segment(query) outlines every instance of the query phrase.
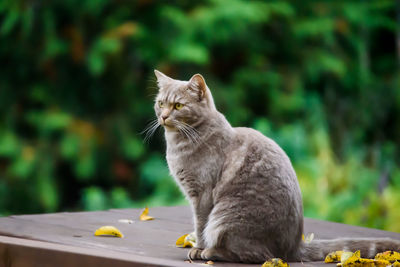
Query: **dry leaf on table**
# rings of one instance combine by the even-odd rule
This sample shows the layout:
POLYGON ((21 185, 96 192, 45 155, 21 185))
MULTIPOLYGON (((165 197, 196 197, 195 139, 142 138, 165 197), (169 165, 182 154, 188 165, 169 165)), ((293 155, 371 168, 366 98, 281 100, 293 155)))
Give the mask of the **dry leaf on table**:
POLYGON ((176 242, 176 246, 179 247, 194 247, 196 243, 196 237, 194 232, 193 232, 189 234, 186 234, 178 238, 176 242))
POLYGON ((143 211, 140 216, 140 220, 143 221, 154 220, 154 217, 152 217, 148 215, 149 211, 148 207, 146 205, 146 207, 143 211))
POLYGON ((118 222, 121 223, 131 224, 135 222, 134 221, 129 219, 119 219, 118 222))
POLYGON ((122 238, 123 236, 123 235, 120 231, 120 230, 113 226, 103 226, 99 228, 95 231, 95 236, 112 236, 122 238))
POLYGON ((310 235, 309 233, 306 237, 303 233, 302 235, 302 239, 304 243, 310 243, 314 238, 314 233, 310 233, 310 235))
POLYGON ((282 260, 283 259, 278 258, 274 258, 272 259, 271 259, 265 262, 261 267, 290 267, 290 265, 282 260))
POLYGON ((387 251, 380 253, 376 254, 375 259, 376 260, 386 260, 393 263, 393 262, 398 261, 400 262, 400 253, 395 251, 387 251))
POLYGON ((326 257, 325 259, 325 263, 328 263, 341 262, 341 258, 343 254, 343 253, 347 253, 349 258, 353 253, 352 252, 338 251, 333 251, 335 252, 330 252, 326 257))
POLYGON ((361 258, 361 255, 359 250, 354 253, 350 253, 350 256, 348 252, 343 253, 341 257, 341 263, 338 263, 337 266, 342 267, 383 267, 390 266, 390 262, 386 260, 377 259, 379 260, 363 258, 361 258))

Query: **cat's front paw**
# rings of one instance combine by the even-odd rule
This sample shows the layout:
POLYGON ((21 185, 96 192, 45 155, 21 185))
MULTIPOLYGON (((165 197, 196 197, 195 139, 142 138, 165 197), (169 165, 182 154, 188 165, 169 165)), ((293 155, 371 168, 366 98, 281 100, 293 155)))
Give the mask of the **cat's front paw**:
POLYGON ((228 261, 230 260, 223 255, 225 255, 224 251, 220 249, 210 248, 206 248, 201 252, 201 256, 200 256, 202 260, 221 261, 228 261))
POLYGON ((193 247, 193 249, 192 247, 188 253, 188 258, 191 260, 200 260, 202 259, 201 254, 203 250, 204 249, 193 247))

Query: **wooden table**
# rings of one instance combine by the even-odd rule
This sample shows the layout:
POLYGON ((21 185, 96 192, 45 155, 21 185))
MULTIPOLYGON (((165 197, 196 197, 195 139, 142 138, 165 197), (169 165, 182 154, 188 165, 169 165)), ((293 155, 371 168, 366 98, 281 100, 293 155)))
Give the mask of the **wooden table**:
MULTIPOLYGON (((137 209, 125 209, 91 212, 67 212, 50 214, 13 216, 0 218, 0 267, 19 266, 110 266, 114 267, 125 266, 201 266, 202 261, 191 263, 185 262, 188 249, 175 248, 175 240, 182 235, 192 231, 192 223, 190 209, 186 207, 160 207, 150 209, 149 215, 154 216, 156 220, 148 221, 139 221, 138 218, 141 211, 137 209), (94 236, 94 230, 105 225, 113 225, 120 229, 125 238, 101 237, 94 236), (131 224, 117 222, 121 219, 130 219, 135 222, 131 224)), ((305 219, 305 233, 313 232, 318 239, 342 237, 390 237, 400 240, 400 234, 378 230, 310 219, 305 219)), ((327 265, 321 262, 314 262, 310 263, 294 263, 290 266, 318 266, 332 267, 336 265, 327 265)), ((216 263, 212 266, 261 266, 261 264, 256 265, 225 263, 216 263)))

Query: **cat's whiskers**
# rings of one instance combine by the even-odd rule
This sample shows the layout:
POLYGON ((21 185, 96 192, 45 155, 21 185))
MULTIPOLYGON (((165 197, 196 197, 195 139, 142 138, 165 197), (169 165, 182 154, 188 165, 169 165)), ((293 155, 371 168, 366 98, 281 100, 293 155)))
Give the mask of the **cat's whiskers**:
POLYGON ((193 136, 191 132, 186 129, 185 127, 181 126, 180 125, 179 130, 181 130, 184 135, 187 136, 190 141, 195 144, 199 144, 195 136, 193 136))
POLYGON ((194 136, 187 130, 185 126, 181 124, 177 121, 174 122, 175 127, 193 143, 197 143, 194 136))
POLYGON ((193 139, 196 144, 200 144, 202 140, 198 134, 197 132, 196 132, 191 128, 185 125, 182 125, 182 128, 190 134, 190 137, 191 135, 193 139))
POLYGON ((204 144, 206 145, 203 139, 200 135, 197 129, 196 129, 192 126, 184 122, 181 123, 196 137, 196 138, 204 144))
POLYGON ((173 121, 174 126, 183 134, 193 143, 195 144, 199 144, 198 138, 200 137, 194 133, 191 129, 180 121, 173 121))
POLYGON ((157 93, 153 93, 146 95, 149 97, 153 97, 157 96, 157 93))
POLYGON ((159 119, 155 119, 151 121, 141 133, 141 134, 145 134, 144 142, 150 141, 149 140, 154 134, 157 129, 160 125, 160 124, 158 120, 159 119))
POLYGON ((194 131, 200 138, 199 134, 198 130, 197 130, 192 126, 188 124, 185 122, 181 121, 180 123, 194 131))
POLYGON ((194 144, 201 145, 199 144, 203 145, 209 149, 211 148, 205 143, 203 139, 200 135, 197 129, 186 123, 181 121, 177 121, 176 125, 178 129, 182 131, 194 144))

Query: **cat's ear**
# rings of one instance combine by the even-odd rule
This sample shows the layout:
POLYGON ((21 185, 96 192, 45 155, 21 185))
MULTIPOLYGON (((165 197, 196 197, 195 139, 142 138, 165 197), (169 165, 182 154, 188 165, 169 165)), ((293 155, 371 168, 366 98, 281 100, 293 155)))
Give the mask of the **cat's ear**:
POLYGON ((188 83, 188 88, 193 91, 199 96, 199 100, 206 99, 208 105, 210 109, 216 110, 213 98, 210 91, 207 86, 205 80, 202 75, 198 74, 194 74, 188 83))
POLYGON ((157 82, 160 88, 165 84, 172 81, 173 79, 169 77, 161 72, 155 69, 154 72, 157 79, 157 82))
POLYGON ((190 89, 196 91, 198 94, 200 99, 202 99, 204 97, 205 97, 207 89, 207 84, 206 86, 205 80, 202 75, 198 74, 196 74, 192 76, 193 77, 189 80, 189 84, 188 85, 190 89))

